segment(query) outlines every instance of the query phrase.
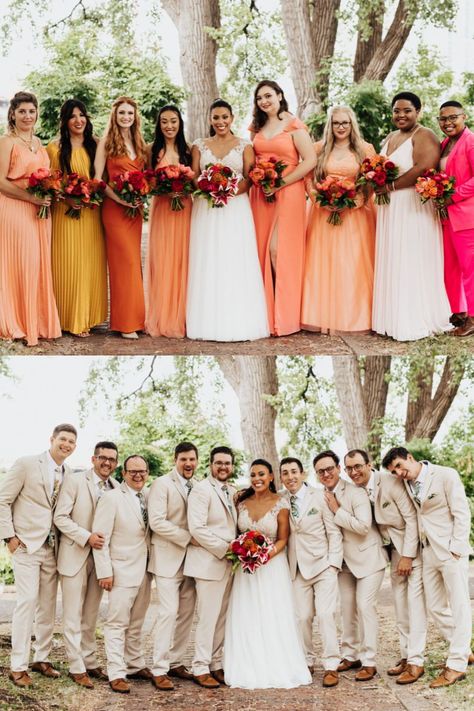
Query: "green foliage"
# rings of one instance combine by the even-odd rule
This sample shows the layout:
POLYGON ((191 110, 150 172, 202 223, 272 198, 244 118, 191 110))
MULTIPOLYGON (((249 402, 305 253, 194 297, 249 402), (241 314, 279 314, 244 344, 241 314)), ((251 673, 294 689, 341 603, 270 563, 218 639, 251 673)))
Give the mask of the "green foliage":
POLYGON ((0 549, 0 583, 6 585, 10 585, 14 584, 14 576, 12 564, 11 559, 11 555, 8 550, 5 544, 1 544, 0 549))

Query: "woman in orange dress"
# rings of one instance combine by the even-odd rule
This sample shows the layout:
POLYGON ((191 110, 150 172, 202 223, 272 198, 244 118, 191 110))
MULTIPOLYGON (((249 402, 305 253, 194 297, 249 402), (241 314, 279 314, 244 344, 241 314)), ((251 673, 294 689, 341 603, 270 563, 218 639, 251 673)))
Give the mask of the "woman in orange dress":
MULTIPOLYGON (((141 261, 142 214, 139 210, 133 218, 127 215, 125 210, 131 206, 117 196, 108 184, 102 210, 102 217, 106 238, 107 259, 109 268, 110 294, 110 329, 121 333, 124 338, 133 339, 138 338, 137 331, 144 330, 145 320, 144 294, 141 261)), ((95 172, 97 178, 102 178, 106 172, 108 182, 127 171, 143 170, 146 162, 146 146, 140 130, 140 119, 136 102, 132 99, 122 96, 114 101, 106 132, 96 149, 95 172)))
POLYGON ((285 185, 272 191, 277 199, 269 204, 260 188, 251 187, 250 198, 256 229, 259 257, 265 285, 270 332, 278 337, 300 331, 300 317, 305 245, 306 208, 305 203, 304 176, 315 167, 316 160, 310 138, 305 125, 288 111, 288 106, 282 90, 276 82, 264 80, 258 84, 254 93, 254 106, 253 121, 250 128, 256 157, 265 159, 274 156, 288 165, 283 174, 285 185))
MULTIPOLYGON (((192 201, 190 196, 181 195, 182 210, 173 212, 169 195, 153 197, 150 213, 148 250, 146 262, 147 289, 146 308, 146 331, 152 336, 164 336, 172 338, 181 338, 185 336, 186 302, 190 224, 192 201)), ((173 105, 168 105, 161 108, 157 117, 154 140, 151 149, 150 165, 154 169, 177 164, 191 166, 191 152, 184 135, 183 121, 179 109, 173 105)))
POLYGON ((18 92, 11 100, 8 112, 8 133, 0 139, 0 339, 25 339, 28 346, 36 346, 39 338, 57 338, 62 335, 53 290, 51 270, 51 220, 37 218, 38 206, 50 204, 51 198, 38 199, 26 191, 29 176, 40 168, 49 168, 49 156, 33 132, 38 113, 38 104, 35 95, 25 92, 18 92))
MULTIPOLYGON (((370 332, 371 324, 375 250, 375 208, 372 200, 367 200, 367 196, 360 192, 356 198, 356 207, 341 211, 342 225, 335 226, 326 222, 330 214, 328 209, 320 207, 311 196, 313 204, 308 225, 306 258, 303 291, 301 324, 304 329, 325 332, 370 332)), ((315 144, 315 150, 318 157, 315 173, 316 183, 329 176, 355 180, 361 163, 364 158, 375 155, 374 147, 362 140, 355 115, 351 108, 341 106, 330 109, 322 140, 315 144)), ((314 186, 310 180, 309 193, 314 186)))

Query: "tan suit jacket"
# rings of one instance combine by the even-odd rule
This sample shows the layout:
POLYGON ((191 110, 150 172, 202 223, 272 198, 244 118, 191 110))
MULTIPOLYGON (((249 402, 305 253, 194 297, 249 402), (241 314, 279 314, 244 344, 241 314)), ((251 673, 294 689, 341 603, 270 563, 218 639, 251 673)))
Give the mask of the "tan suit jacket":
POLYGON ((335 523, 341 527, 343 538, 343 555, 345 563, 355 578, 363 578, 383 569, 387 565, 388 557, 383 547, 382 538, 372 517, 371 503, 365 490, 357 487, 350 483, 341 479, 335 492, 336 498, 340 505, 334 517, 335 523))
MULTIPOLYGON (((93 550, 97 578, 100 579, 114 576, 114 586, 127 587, 139 587, 146 573, 148 560, 149 544, 149 529, 145 526, 142 515, 124 481, 120 486, 102 496, 97 505, 93 521, 93 529, 102 532, 105 536, 105 542, 103 548, 93 550)), ((147 497, 148 491, 143 488, 143 492, 147 497)))
POLYGON ((376 522, 383 537, 390 540, 400 556, 405 556, 413 559, 413 564, 417 565, 421 563, 417 518, 416 510, 404 486, 403 482, 393 475, 375 471, 374 514, 376 522))
MULTIPOLYGON (((94 473, 91 469, 87 471, 70 474, 65 478, 60 491, 55 509, 54 522, 61 533, 58 556, 58 570, 61 575, 72 576, 76 575, 86 560, 91 550, 88 540, 93 531, 92 524, 97 502, 97 492, 94 480, 94 473)), ((108 478, 112 487, 117 487, 118 483, 114 478, 108 478)))
MULTIPOLYGON (((298 568, 304 578, 308 580, 318 575, 324 570, 330 566, 341 568, 343 555, 342 538, 341 530, 334 520, 334 516, 326 504, 323 491, 307 485, 307 490, 299 516, 296 520, 290 513, 290 533, 288 545, 288 555, 291 577, 294 581, 298 568)), ((290 502, 290 495, 288 491, 284 495, 290 502)))
POLYGON ((414 504, 417 513, 419 534, 422 542, 428 541, 439 560, 451 560, 452 552, 462 556, 467 556, 473 552, 469 542, 471 516, 468 502, 462 482, 458 473, 455 469, 436 465, 426 462, 428 469, 420 506, 415 502, 411 488, 408 481, 404 482, 407 491, 414 504))
MULTIPOLYGON (((25 544, 28 555, 36 552, 44 544, 53 525, 53 516, 50 480, 48 466, 47 451, 39 455, 22 457, 15 461, 11 469, 1 481, 0 490, 0 539, 9 538, 16 535, 25 544)), ((70 473, 70 469, 64 464, 64 479, 70 473)))
POLYGON ((148 571, 157 575, 168 578, 174 577, 182 565, 185 557, 187 548, 191 538, 189 531, 187 517, 187 504, 188 494, 183 490, 178 473, 174 470, 167 475, 158 478, 151 484, 148 500, 148 507, 149 525, 152 532, 151 539, 151 550, 148 571))
POLYGON ((227 504, 226 497, 220 486, 210 474, 207 478, 195 484, 188 500, 188 522, 190 534, 197 540, 200 546, 189 546, 185 561, 184 574, 189 576, 206 580, 222 580, 228 568, 229 562, 225 557, 229 544, 236 536, 236 528, 237 514, 233 500, 236 492, 235 488, 228 484, 231 503, 231 510, 227 504))

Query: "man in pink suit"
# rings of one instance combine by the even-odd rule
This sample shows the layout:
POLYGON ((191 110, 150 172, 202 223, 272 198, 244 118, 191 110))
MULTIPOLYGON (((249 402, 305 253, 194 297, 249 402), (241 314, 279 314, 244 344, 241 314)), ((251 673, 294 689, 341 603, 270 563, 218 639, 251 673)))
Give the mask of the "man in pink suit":
POLYGON ((457 327, 451 334, 457 336, 468 336, 474 333, 474 134, 465 125, 466 116, 462 106, 458 101, 450 100, 441 105, 438 119, 440 127, 446 137, 442 142, 440 168, 456 179, 455 190, 448 208, 448 219, 443 222, 444 248, 444 265, 445 285, 453 314, 452 321, 457 327))

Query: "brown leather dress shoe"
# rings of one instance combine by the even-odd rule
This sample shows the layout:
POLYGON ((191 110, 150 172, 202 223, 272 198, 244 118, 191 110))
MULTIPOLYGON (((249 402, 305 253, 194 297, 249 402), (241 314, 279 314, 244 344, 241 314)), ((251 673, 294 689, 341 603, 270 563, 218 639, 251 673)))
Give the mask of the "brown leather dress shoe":
POLYGON ((99 666, 94 668, 88 669, 86 669, 86 673, 87 673, 89 677, 100 680, 107 681, 108 681, 108 678, 107 674, 103 671, 102 667, 99 666))
POLYGON ((39 672, 44 676, 50 678, 60 678, 60 672, 54 669, 49 662, 34 662, 31 667, 32 671, 39 672))
POLYGON ((205 688, 209 688, 213 689, 215 688, 219 688, 220 686, 219 682, 209 673, 207 673, 200 675, 193 675, 193 679, 196 683, 205 688))
POLYGON ((26 688, 32 685, 33 681, 26 670, 24 671, 10 671, 9 676, 10 680, 17 686, 21 688, 26 688))
POLYGON ((173 690, 174 688, 173 682, 171 680, 167 675, 161 675, 157 676, 152 676, 152 682, 157 689, 167 691, 173 690))
POLYGON ((401 685, 410 684, 416 682, 424 673, 424 667, 411 664, 407 664, 405 671, 400 674, 396 681, 397 684, 403 684, 401 685))
POLYGON ((387 674, 390 676, 397 676, 404 672, 407 666, 407 659, 401 658, 396 664, 396 665, 388 669, 387 670, 387 674))
POLYGON ((474 665, 474 653, 471 652, 468 658, 468 665, 474 665))
POLYGON ((377 671, 376 667, 362 666, 362 668, 356 673, 355 678, 356 681, 368 681, 373 679, 377 671))
POLYGON ((225 678, 224 671, 223 669, 219 669, 217 670, 213 670, 210 672, 214 679, 220 683, 221 684, 225 685, 225 678))
POLYGON ((363 666, 360 660, 352 661, 346 660, 348 659, 343 659, 337 668, 338 673, 339 672, 344 672, 350 669, 359 669, 363 666))
POLYGON ((464 679, 466 675, 464 672, 459 672, 446 667, 437 678, 433 680, 430 684, 430 688, 439 688, 451 685, 458 681, 464 679))
POLYGON ((73 673, 69 672, 68 676, 77 684, 82 687, 90 689, 94 688, 93 684, 90 678, 87 673, 73 673))
POLYGON ((338 672, 334 670, 328 670, 324 672, 322 684, 323 687, 334 687, 339 683, 339 679, 338 672))
POLYGON ((469 336, 474 334, 474 317, 468 316, 463 326, 458 327, 449 333, 451 335, 459 337, 464 337, 469 336))
POLYGON ((193 674, 187 670, 187 668, 183 665, 181 665, 176 667, 170 668, 169 673, 168 671, 168 676, 175 677, 187 680, 193 680, 193 674))
POLYGON ((130 685, 126 679, 122 678, 118 678, 108 682, 110 686, 114 692, 121 693, 130 693, 130 685))
POLYGON ((140 670, 131 674, 127 674, 127 679, 142 680, 152 681, 153 679, 153 675, 149 668, 144 668, 140 670))

